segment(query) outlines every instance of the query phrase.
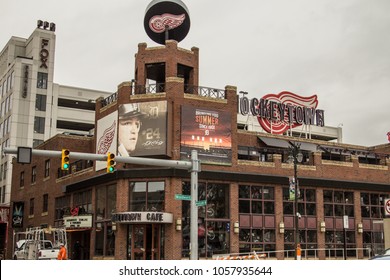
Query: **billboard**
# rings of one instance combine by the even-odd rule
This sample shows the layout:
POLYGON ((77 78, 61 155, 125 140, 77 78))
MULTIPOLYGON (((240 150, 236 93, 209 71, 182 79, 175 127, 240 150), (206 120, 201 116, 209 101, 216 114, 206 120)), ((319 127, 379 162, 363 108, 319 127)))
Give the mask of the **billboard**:
POLYGON ((167 115, 168 111, 167 106, 167 101, 154 101, 152 102, 148 102, 125 104, 120 105, 118 111, 119 122, 118 131, 118 153, 122 156, 144 156, 167 155, 167 115))
MULTIPOLYGON (((96 154, 107 154, 108 152, 116 154, 117 148, 117 132, 118 116, 118 112, 116 111, 97 121, 96 136, 96 154)), ((106 161, 96 161, 95 168, 96 171, 106 168, 106 161)))
POLYGON ((185 105, 181 107, 181 160, 188 160, 191 154, 191 150, 197 150, 199 160, 203 163, 223 165, 231 165, 232 157, 231 123, 231 113, 223 111, 210 109, 204 109, 185 105))

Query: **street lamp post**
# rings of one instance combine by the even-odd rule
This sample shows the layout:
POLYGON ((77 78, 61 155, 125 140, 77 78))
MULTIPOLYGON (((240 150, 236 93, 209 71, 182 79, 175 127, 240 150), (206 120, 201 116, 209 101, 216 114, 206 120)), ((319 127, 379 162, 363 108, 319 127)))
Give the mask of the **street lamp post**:
POLYGON ((301 215, 298 211, 298 195, 299 191, 298 190, 297 169, 297 164, 301 162, 302 162, 303 156, 300 149, 300 144, 298 143, 290 143, 289 152, 289 157, 288 161, 293 163, 294 167, 294 198, 295 220, 295 236, 294 240, 295 256, 295 260, 297 260, 297 250, 299 242, 299 219, 301 215))

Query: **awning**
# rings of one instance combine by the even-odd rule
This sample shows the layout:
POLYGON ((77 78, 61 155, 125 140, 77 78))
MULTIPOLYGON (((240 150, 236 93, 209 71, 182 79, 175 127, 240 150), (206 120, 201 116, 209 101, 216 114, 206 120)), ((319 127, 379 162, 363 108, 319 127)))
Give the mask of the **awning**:
POLYGON ((258 138, 268 146, 275 147, 286 148, 290 147, 290 143, 288 141, 274 138, 258 137, 258 138))
POLYGON ((312 143, 300 142, 295 142, 295 141, 292 143, 296 144, 300 144, 300 148, 301 150, 314 152, 318 150, 318 148, 317 150, 318 145, 312 143))
POLYGON ((313 151, 311 152, 317 151, 317 145, 315 144, 303 142, 295 141, 289 141, 280 139, 263 137, 257 137, 268 146, 274 147, 287 148, 291 147, 291 144, 298 144, 300 145, 300 149, 306 151, 313 151))

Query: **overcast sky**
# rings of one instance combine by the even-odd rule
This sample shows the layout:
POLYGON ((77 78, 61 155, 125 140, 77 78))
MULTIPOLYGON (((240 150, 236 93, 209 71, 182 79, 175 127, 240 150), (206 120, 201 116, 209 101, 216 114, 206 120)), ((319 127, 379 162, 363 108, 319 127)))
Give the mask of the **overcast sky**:
MULTIPOLYGON (((200 86, 223 88, 227 85, 237 86, 238 91, 247 91, 251 97, 259 98, 270 93, 276 94, 285 90, 304 96, 318 95, 318 108, 325 110, 325 124, 329 126, 343 126, 343 143, 372 146, 389 142, 386 135, 390 128, 390 0, 384 0, 183 0, 190 12, 191 26, 189 34, 178 46, 188 49, 194 46, 200 48, 200 86)), ((146 34, 143 25, 145 10, 151 0, 58 0, 42 1, 20 0, 0 0, 0 48, 4 47, 12 35, 27 38, 35 28, 37 19, 56 23, 56 49, 54 82, 60 84, 115 92, 119 83, 134 78, 134 57, 139 43, 145 42, 150 46, 157 46, 146 34)))

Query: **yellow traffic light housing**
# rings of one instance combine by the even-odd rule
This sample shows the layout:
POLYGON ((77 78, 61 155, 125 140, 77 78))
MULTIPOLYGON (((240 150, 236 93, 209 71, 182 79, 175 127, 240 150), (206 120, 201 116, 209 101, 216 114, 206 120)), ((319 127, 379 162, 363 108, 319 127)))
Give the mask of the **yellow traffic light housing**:
POLYGON ((115 154, 113 154, 109 152, 107 154, 107 173, 113 173, 115 170, 115 154))
POLYGON ((69 170, 70 165, 69 160, 70 160, 69 157, 69 153, 70 153, 68 149, 62 149, 62 155, 61 166, 61 170, 69 170))

